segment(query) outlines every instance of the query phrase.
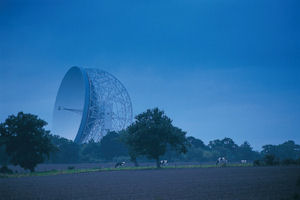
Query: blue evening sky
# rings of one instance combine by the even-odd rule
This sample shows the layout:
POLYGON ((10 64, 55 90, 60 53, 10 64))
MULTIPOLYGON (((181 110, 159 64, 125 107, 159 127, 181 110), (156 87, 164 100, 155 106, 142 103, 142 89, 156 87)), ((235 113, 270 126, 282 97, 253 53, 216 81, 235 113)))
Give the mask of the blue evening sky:
POLYGON ((37 114, 51 125, 53 108, 57 90, 64 75, 71 66, 92 67, 106 70, 114 75, 125 85, 132 99, 134 114, 138 114, 149 108, 158 107, 173 119, 174 124, 206 143, 211 140, 229 137, 239 144, 247 140, 256 149, 260 149, 263 144, 278 144, 291 139, 300 144, 300 0, 186 0, 118 1, 114 0, 102 1, 6 0, 0 0, 0 122, 4 121, 8 115, 21 111, 37 114))

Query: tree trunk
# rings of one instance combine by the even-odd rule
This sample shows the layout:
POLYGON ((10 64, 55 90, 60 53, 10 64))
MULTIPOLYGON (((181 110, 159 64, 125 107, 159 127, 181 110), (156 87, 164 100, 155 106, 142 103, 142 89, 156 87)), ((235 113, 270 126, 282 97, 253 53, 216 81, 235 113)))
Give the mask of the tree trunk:
POLYGON ((139 167, 139 165, 136 159, 134 161, 134 165, 135 167, 139 167))
POLYGON ((132 157, 131 158, 132 163, 133 162, 135 167, 138 167, 139 165, 136 158, 132 157))
POLYGON ((156 167, 159 168, 160 168, 160 162, 159 158, 156 158, 156 167))

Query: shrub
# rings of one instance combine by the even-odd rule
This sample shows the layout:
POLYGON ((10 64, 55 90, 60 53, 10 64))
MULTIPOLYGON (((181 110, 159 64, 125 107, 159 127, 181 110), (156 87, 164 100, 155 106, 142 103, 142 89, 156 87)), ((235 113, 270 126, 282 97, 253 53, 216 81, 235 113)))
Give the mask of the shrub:
POLYGON ((263 159, 266 165, 268 165, 272 166, 277 164, 279 163, 275 160, 275 156, 271 154, 266 154, 268 155, 265 155, 263 159))
POLYGON ((0 169, 0 173, 8 174, 12 174, 14 172, 6 166, 2 166, 0 169))
POLYGON ((296 193, 293 195, 293 199, 296 200, 300 199, 300 197, 298 193, 296 193))
POLYGON ((300 186, 300 176, 299 176, 296 183, 297 186, 300 186))
POLYGON ((124 161, 129 162, 130 161, 130 157, 128 156, 117 156, 119 157, 114 157, 113 160, 113 162, 120 162, 124 161))
POLYGON ((292 165, 297 163, 296 160, 290 159, 286 159, 282 161, 281 164, 284 165, 292 165))
POLYGON ((261 165, 261 161, 259 160, 254 160, 253 163, 254 166, 260 166, 261 165))
POLYGON ((72 170, 76 168, 73 166, 68 166, 68 170, 72 170))
POLYGON ((300 157, 296 160, 296 164, 299 165, 300 165, 300 157))

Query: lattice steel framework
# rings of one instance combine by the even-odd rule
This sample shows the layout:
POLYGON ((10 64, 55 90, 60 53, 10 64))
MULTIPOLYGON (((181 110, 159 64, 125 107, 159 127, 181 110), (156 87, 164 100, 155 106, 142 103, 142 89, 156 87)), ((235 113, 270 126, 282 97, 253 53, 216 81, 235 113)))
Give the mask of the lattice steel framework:
POLYGON ((88 105, 85 111, 83 111, 83 117, 87 118, 82 120, 86 122, 82 126, 82 130, 79 130, 74 142, 81 143, 89 142, 92 138, 95 141, 100 141, 103 136, 109 131, 119 131, 127 127, 132 121, 132 106, 129 94, 121 82, 116 78, 112 75, 104 71, 98 69, 94 69, 86 68, 88 69, 83 69, 83 71, 87 77, 89 89, 88 98, 88 105))

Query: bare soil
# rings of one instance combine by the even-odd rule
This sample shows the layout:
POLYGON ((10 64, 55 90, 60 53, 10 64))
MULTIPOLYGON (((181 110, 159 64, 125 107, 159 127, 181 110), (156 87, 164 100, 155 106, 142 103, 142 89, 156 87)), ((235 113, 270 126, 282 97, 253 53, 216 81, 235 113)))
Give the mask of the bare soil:
POLYGON ((108 199, 152 199, 156 200, 171 199, 210 199, 214 200, 221 199, 235 200, 252 199, 258 200, 295 199, 300 193, 300 186, 297 186, 297 181, 300 176, 300 167, 230 167, 226 168, 208 168, 186 169, 137 170, 128 170, 100 172, 33 177, 13 178, 4 178, 0 179, 0 199, 99 199, 103 200, 108 199))

